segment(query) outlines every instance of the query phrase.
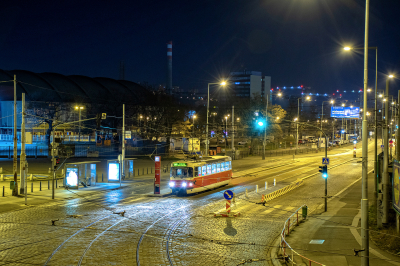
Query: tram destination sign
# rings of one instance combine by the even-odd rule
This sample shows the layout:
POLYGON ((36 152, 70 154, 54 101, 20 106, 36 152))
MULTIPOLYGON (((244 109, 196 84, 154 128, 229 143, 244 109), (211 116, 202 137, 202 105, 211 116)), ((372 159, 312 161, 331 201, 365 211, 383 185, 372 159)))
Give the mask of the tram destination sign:
POLYGON ((186 167, 187 165, 187 163, 173 163, 173 167, 186 167))

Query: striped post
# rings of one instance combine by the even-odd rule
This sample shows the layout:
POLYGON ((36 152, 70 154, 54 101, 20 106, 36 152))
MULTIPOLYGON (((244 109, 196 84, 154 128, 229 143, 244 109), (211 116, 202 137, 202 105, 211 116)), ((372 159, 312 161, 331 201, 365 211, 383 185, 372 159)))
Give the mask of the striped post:
POLYGON ((230 205, 231 207, 231 200, 227 200, 226 205, 226 212, 229 214, 231 210, 230 205))

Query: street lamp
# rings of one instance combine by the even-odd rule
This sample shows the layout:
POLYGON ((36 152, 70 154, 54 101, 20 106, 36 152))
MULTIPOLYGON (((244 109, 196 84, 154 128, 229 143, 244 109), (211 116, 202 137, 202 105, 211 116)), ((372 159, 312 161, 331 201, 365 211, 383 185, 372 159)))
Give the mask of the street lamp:
POLYGON ((220 83, 208 83, 208 89, 207 106, 207 114, 206 131, 206 156, 208 156, 209 150, 209 136, 208 131, 209 109, 209 105, 210 89, 210 85, 215 85, 220 84, 218 85, 225 86, 226 84, 226 82, 224 81, 220 83))
POLYGON ((227 119, 229 115, 227 116, 225 116, 225 121, 226 119, 225 126, 225 135, 224 133, 225 137, 225 149, 226 151, 227 141, 227 119))
MULTIPOLYGON (((318 142, 319 142, 319 148, 321 148, 320 141, 320 140, 322 137, 322 130, 323 114, 323 106, 325 102, 328 102, 332 104, 334 103, 334 100, 329 100, 331 101, 324 101, 322 102, 322 106, 321 121, 321 125, 320 138, 318 142)), ((327 143, 324 144, 327 145, 327 143)))
MULTIPOLYGON (((298 100, 298 115, 296 119, 294 120, 297 121, 296 126, 297 127, 296 132, 297 132, 296 135, 296 151, 298 148, 299 133, 298 130, 299 116, 300 118, 299 113, 299 108, 300 104, 299 102, 301 98, 302 100, 302 97, 299 97, 298 100)), ((310 100, 311 98, 312 97, 308 96, 307 95, 306 100, 310 100)))
POLYGON ((81 110, 85 107, 81 106, 75 106, 75 109, 78 110, 79 110, 79 134, 78 141, 80 141, 80 137, 81 125, 81 110))
MULTIPOLYGON (((265 156, 266 142, 266 132, 268 120, 268 110, 269 98, 267 94, 266 101, 265 118, 264 136, 263 147, 263 151, 262 160, 265 160, 265 156)), ((279 92, 277 94, 278 97, 281 97, 283 93, 279 92)), ((272 97, 271 98, 272 100, 272 97)))

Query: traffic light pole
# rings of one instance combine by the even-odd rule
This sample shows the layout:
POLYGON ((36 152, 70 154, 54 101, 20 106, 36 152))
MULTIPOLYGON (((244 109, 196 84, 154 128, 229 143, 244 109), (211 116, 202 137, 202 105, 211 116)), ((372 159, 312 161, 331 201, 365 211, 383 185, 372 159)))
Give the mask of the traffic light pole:
MULTIPOLYGON (((328 198, 327 191, 327 183, 328 177, 326 177, 325 180, 325 212, 327 212, 327 196, 328 198)), ((327 137, 325 134, 325 158, 327 158, 327 145, 328 145, 327 141, 327 137)), ((322 128, 321 126, 321 130, 322 132, 322 128)))

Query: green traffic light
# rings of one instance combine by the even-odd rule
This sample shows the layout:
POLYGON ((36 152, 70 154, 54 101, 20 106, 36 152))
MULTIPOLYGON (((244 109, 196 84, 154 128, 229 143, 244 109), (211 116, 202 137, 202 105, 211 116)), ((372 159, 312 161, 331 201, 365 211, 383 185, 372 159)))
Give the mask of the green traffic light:
POLYGON ((261 121, 259 122, 258 123, 259 126, 263 126, 265 124, 261 121))

